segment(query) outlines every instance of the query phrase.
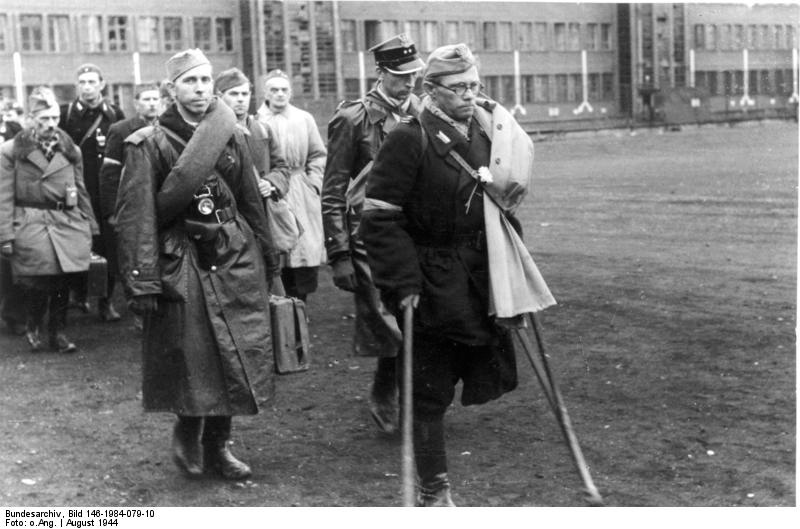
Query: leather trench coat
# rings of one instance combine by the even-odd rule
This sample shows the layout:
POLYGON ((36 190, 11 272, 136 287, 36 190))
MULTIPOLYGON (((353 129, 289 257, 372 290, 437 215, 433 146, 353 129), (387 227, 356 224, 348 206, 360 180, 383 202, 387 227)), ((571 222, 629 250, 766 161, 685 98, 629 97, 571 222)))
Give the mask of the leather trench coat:
POLYGON ((12 268, 14 275, 27 276, 52 275, 85 271, 89 268, 92 236, 98 229, 88 194, 83 181, 82 160, 80 151, 63 131, 57 131, 60 147, 51 160, 47 160, 34 139, 32 130, 26 130, 0 146, 0 241, 14 241, 12 268), (70 208, 41 208, 34 205, 54 205, 65 200, 67 186, 75 186, 77 193, 77 205, 70 208))
MULTIPOLYGON (((360 206, 354 210, 348 207, 346 196, 348 187, 374 158, 387 135, 398 123, 387 102, 373 89, 361 100, 342 102, 328 125, 328 153, 321 195, 323 223, 326 249, 329 261, 333 262, 340 256, 351 252, 351 248, 358 239, 358 225, 361 213, 360 206)), ((417 115, 421 106, 419 99, 412 93, 409 108, 409 115, 417 115)))
POLYGON ((197 244, 187 231, 184 211, 162 226, 157 217, 156 199, 164 179, 178 160, 178 148, 159 127, 145 127, 126 139, 125 172, 120 183, 116 212, 121 276, 128 296, 158 294, 158 311, 146 314, 143 353, 143 404, 146 411, 163 411, 192 416, 255 414, 258 403, 271 396, 274 390, 267 286, 262 254, 270 240, 243 133, 237 129, 210 174, 215 174, 218 191, 216 207, 226 207, 233 212, 232 219, 217 225, 220 229, 210 249, 197 244))

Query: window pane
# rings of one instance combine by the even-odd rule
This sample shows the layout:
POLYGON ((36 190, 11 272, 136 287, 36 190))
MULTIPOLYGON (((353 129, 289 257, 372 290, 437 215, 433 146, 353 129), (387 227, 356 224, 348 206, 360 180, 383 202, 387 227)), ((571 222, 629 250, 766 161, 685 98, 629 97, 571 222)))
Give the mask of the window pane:
POLYGON ((164 51, 169 52, 171 51, 176 52, 183 49, 183 29, 182 25, 183 21, 181 17, 164 17, 164 51))
POLYGON ((738 50, 743 48, 745 42, 744 25, 738 24, 734 26, 733 40, 732 45, 733 49, 737 49, 738 50))
POLYGON ((100 16, 91 15, 80 17, 80 33, 82 41, 82 51, 91 53, 103 51, 103 41, 101 29, 102 27, 102 21, 100 16))
POLYGON ((512 24, 509 22, 500 22, 498 25, 498 50, 503 51, 513 51, 512 38, 512 24))
POLYGON ((534 102, 539 103, 545 103, 549 101, 549 77, 546 75, 535 75, 534 78, 534 102))
POLYGON ((747 32, 747 47, 750 49, 756 49, 758 41, 757 32, 757 26, 753 25, 749 25, 747 32))
POLYGON ((555 74, 555 100, 558 102, 564 102, 568 101, 568 76, 565 74, 555 74))
POLYGON ((730 38, 731 26, 728 24, 723 24, 719 26, 720 29, 718 46, 720 50, 726 50, 730 49, 730 38))
POLYGON ((601 50, 611 50, 614 48, 613 43, 613 34, 611 30, 611 24, 601 24, 601 50))
POLYGON ((48 16, 49 51, 59 53, 70 52, 70 21, 68 16, 63 15, 48 16))
MULTIPOLYGON (((554 49, 560 51, 566 50, 566 45, 567 41, 566 34, 566 25, 563 23, 555 23, 553 27, 554 31, 554 49)), ((559 81, 557 79, 557 87, 559 81)))
POLYGON ((137 32, 138 50, 141 52, 156 52, 159 50, 158 17, 139 17, 137 20, 137 32))
POLYGON ((406 31, 405 31, 415 44, 419 45, 421 42, 421 25, 419 21, 407 21, 405 24, 406 31))
POLYGON ((425 48, 422 48, 426 51, 432 51, 440 46, 439 41, 438 23, 435 21, 426 21, 424 24, 424 40, 423 40, 425 48))
POLYGON ((342 34, 342 50, 345 52, 353 52, 357 51, 356 38, 356 20, 342 20, 340 29, 342 34))
POLYGON ((548 49, 548 44, 547 23, 543 22, 537 22, 534 26, 535 30, 534 41, 534 45, 536 50, 543 51, 548 49))
POLYGON ((716 26, 712 24, 708 24, 706 27, 706 37, 705 39, 706 43, 706 47, 705 49, 709 50, 713 50, 717 49, 716 26))
POLYGON ((704 25, 700 24, 696 24, 694 27, 694 33, 695 47, 697 50, 701 50, 705 49, 705 30, 704 25))
POLYGON ((496 22, 485 22, 483 25, 483 49, 486 50, 492 51, 497 49, 497 26, 496 22))
POLYGON ((533 49, 533 24, 529 22, 520 22, 518 26, 518 48, 521 50, 528 51, 533 49))
POLYGON ((128 42, 129 37, 127 25, 128 25, 128 17, 124 16, 109 16, 107 20, 107 29, 108 35, 109 51, 126 51, 129 49, 128 42))
POLYGON ((10 35, 7 15, 0 13, 0 51, 7 51, 11 49, 10 35))
POLYGON ((515 102, 514 83, 514 77, 509 75, 500 76, 501 88, 501 103, 505 103, 510 104, 515 102))
POLYGON ((21 15, 20 19, 21 47, 22 51, 43 51, 43 24, 41 15, 21 15))
POLYGON ((602 100, 615 100, 616 98, 614 91, 614 77, 612 73, 602 73, 602 100))
POLYGON ((205 51, 212 51, 211 26, 211 17, 199 17, 193 19, 194 39, 194 46, 205 51))
POLYGON ((785 49, 785 41, 783 31, 783 26, 777 24, 774 28, 774 47, 777 49, 785 49))
POLYGON ((597 23, 590 23, 586 25, 586 29, 584 47, 588 50, 598 50, 599 30, 597 23))
POLYGON ((771 72, 770 70, 762 70, 759 72, 760 82, 760 93, 765 94, 773 94, 773 86, 771 72))
POLYGON ((231 18, 216 18, 216 34, 217 52, 230 52, 234 51, 233 36, 233 22, 231 18))
POLYGON ((567 93, 568 101, 573 102, 577 102, 582 101, 582 78, 580 74, 573 74, 569 76, 568 81, 567 93))
POLYGON ((572 51, 580 51, 580 23, 569 23, 568 28, 568 49, 572 51))
POLYGON ((462 25, 463 37, 463 41, 470 49, 475 50, 478 44, 477 39, 477 24, 474 22, 463 22, 462 25))
POLYGON ((459 33, 458 22, 452 21, 447 21, 445 28, 445 41, 448 43, 455 43, 461 41, 459 33))
POLYGON ((600 74, 598 73, 590 73, 588 76, 588 99, 591 101, 597 101, 601 99, 602 95, 601 91, 600 74))

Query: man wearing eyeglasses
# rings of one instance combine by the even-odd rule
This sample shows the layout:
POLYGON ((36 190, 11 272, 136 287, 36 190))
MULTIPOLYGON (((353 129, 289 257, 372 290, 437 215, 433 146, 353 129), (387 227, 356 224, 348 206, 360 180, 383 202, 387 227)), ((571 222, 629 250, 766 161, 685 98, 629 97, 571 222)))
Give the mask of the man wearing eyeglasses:
POLYGON ((396 357, 401 344, 401 334, 395 318, 382 304, 379 293, 372 282, 365 248, 357 233, 363 206, 365 184, 375 155, 386 136, 403 117, 419 115, 420 101, 412 92, 424 63, 418 56, 414 43, 403 33, 371 48, 377 65, 378 81, 373 89, 361 99, 342 103, 328 125, 328 152, 321 197, 325 243, 329 262, 333 269, 333 282, 340 289, 354 293, 356 309, 354 347, 355 355, 379 357, 369 397, 371 414, 381 432, 391 434, 397 430, 398 403, 396 357))
MULTIPOLYGON (((374 279, 386 305, 399 314, 409 305, 415 308, 413 335, 413 428, 414 452, 420 487, 419 506, 453 506, 448 478, 443 425, 444 414, 454 398, 456 384, 462 380, 462 405, 483 404, 517 387, 514 353, 508 331, 501 328, 489 314, 489 263, 484 214, 484 183, 491 181, 489 168, 502 162, 492 152, 492 130, 502 126, 493 120, 496 104, 479 95, 482 88, 474 56, 465 44, 443 46, 429 55, 423 79, 424 109, 418 119, 406 119, 388 135, 376 157, 367 186, 361 229, 374 279)), ((510 216, 511 224, 518 227, 517 221, 510 216)))

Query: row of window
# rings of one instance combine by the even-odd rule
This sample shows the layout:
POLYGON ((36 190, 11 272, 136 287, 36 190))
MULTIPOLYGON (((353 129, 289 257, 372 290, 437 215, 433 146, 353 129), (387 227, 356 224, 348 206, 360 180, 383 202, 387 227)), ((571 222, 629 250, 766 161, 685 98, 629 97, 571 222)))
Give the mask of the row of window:
MULTIPOLYGON (((578 103, 583 100, 583 91, 582 76, 578 74, 556 74, 552 75, 523 75, 520 79, 520 90, 521 104, 578 103)), ((488 96, 502 104, 509 106, 515 104, 514 76, 510 75, 481 77, 485 86, 484 90, 488 96)), ((589 102, 604 101, 610 101, 615 99, 613 73, 588 73, 588 98, 589 102)), ((345 96, 349 99, 359 98, 359 79, 351 78, 345 80, 345 96)), ((368 79, 367 88, 375 84, 376 79, 368 79)))
POLYGON ((167 16, 87 15, 74 17, 67 15, 18 14, 18 35, 13 38, 9 16, 0 13, 0 52, 10 52, 15 50, 23 52, 81 53, 126 52, 137 51, 147 53, 176 52, 189 47, 196 47, 208 52, 231 52, 235 51, 233 19, 228 17, 196 17, 190 18, 167 16), (17 40, 17 47, 12 45, 17 40))
POLYGON ((739 24, 695 24, 694 29, 694 44, 696 50, 728 50, 755 49, 763 50, 768 49, 790 49, 797 46, 795 26, 789 25, 751 24, 747 25, 739 24))
POLYGON ((419 51, 428 52, 442 45, 463 42, 474 51, 554 51, 611 50, 615 47, 611 23, 543 22, 520 22, 492 21, 488 22, 460 21, 406 21, 348 20, 341 21, 343 51, 350 52, 364 50, 399 33, 407 33, 419 51))
MULTIPOLYGON (((749 70, 748 75, 748 95, 791 95, 793 90, 791 69, 778 69, 776 70, 749 70)), ((744 94, 744 71, 740 70, 718 72, 714 71, 699 71, 695 73, 695 87, 704 89, 711 95, 718 95, 731 96, 744 94)))

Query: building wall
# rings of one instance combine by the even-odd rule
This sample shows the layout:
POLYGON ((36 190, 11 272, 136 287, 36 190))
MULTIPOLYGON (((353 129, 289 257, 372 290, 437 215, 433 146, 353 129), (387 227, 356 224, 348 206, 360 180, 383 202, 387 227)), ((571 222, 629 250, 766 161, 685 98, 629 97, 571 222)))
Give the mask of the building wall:
POLYGON ((127 112, 132 111, 131 101, 134 78, 134 51, 139 53, 140 81, 159 81, 165 77, 165 61, 177 51, 190 47, 206 47, 205 51, 217 71, 241 64, 242 56, 241 48, 242 36, 238 2, 206 0, 171 0, 167 2, 152 0, 122 1, 72 0, 68 2, 52 0, 3 0, 4 11, 0 13, 0 73, 0 89, 6 97, 14 97, 14 77, 13 52, 20 51, 23 83, 28 91, 35 85, 52 85, 61 100, 74 98, 75 71, 80 64, 90 62, 100 66, 109 85, 109 95, 119 101, 127 112), (140 23, 141 17, 157 17, 157 31, 153 39, 140 23), (181 25, 181 39, 169 39, 167 25, 179 20, 181 25), (84 21, 100 16, 96 32, 91 31, 84 21), (126 24, 122 31, 110 26, 122 16, 126 24), (217 39, 217 23, 225 28, 221 39, 217 39), (32 25, 38 22, 42 24, 38 32, 32 25), (93 52, 87 49, 96 44, 99 49, 93 52), (124 46, 115 37, 123 36, 124 46), (202 37, 204 33, 211 36, 210 41, 202 37), (54 29, 49 29, 52 20, 54 29))

